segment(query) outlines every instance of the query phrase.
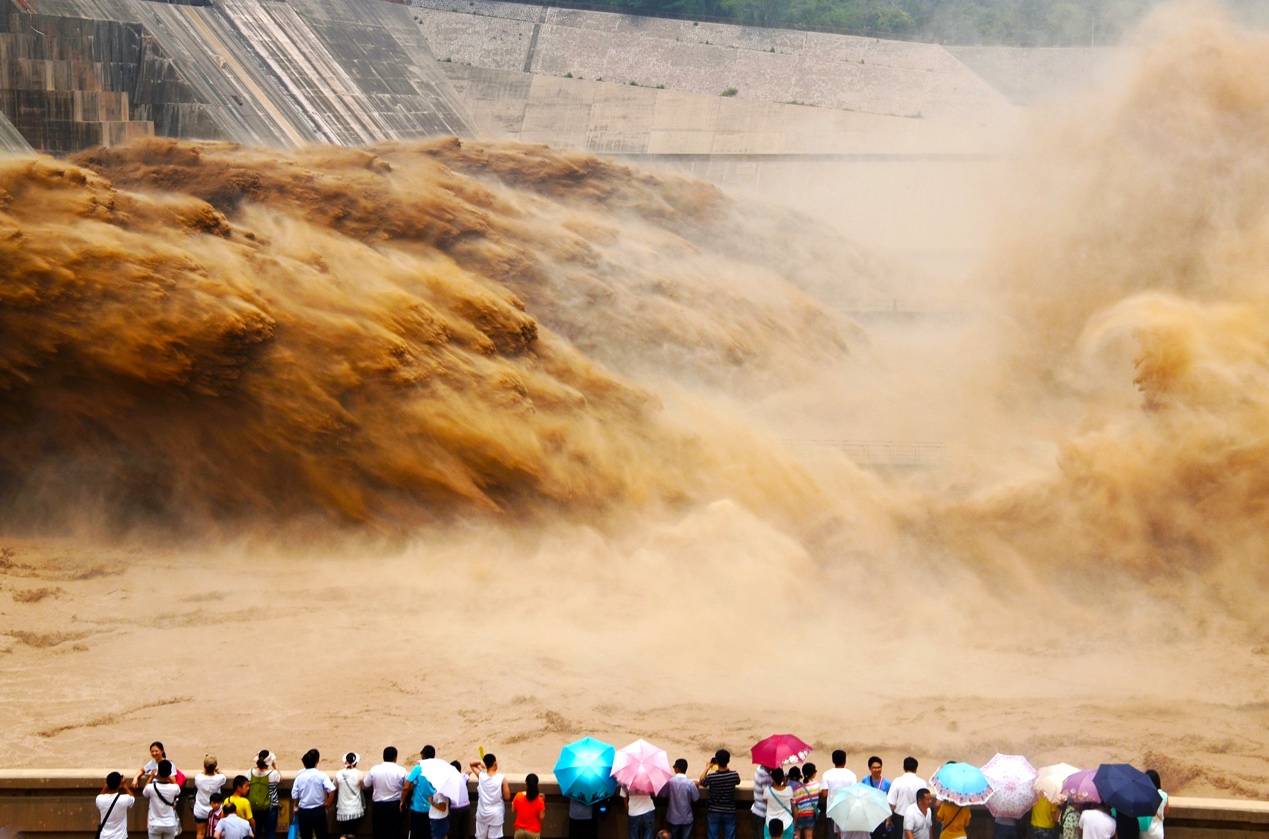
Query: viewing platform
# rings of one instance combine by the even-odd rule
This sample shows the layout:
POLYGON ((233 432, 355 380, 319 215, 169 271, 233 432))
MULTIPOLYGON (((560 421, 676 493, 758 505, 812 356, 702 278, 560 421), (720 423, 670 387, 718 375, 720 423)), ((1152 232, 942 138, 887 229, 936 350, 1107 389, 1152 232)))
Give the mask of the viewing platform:
MULTIPOLYGON (((76 839, 93 836, 99 819, 93 801, 110 769, 81 770, 0 770, 0 839, 76 839)), ((1175 796, 1170 799, 1170 812, 1165 825, 1168 839, 1269 839, 1269 801, 1256 801, 1175 796)), ((567 836, 567 804, 551 774, 540 773, 540 787, 548 802, 542 839, 562 839, 567 836)), ((621 839, 627 835, 624 807, 618 798, 599 821, 598 839, 621 839)), ((747 780, 736 793, 739 804, 737 839, 754 839, 747 816, 753 788, 747 780)), ((969 833, 970 839, 991 839, 992 819, 983 807, 975 807, 969 833)), ((295 772, 284 772, 280 792, 283 802, 278 835, 285 836, 290 817, 289 789, 295 772)), ((140 801, 129 814, 129 836, 145 836, 146 806, 140 801)), ((191 801, 193 777, 186 782, 187 798, 183 806, 183 836, 194 836, 191 801)), ((696 814, 694 839, 705 839, 704 801, 696 814)), ((522 789, 524 775, 507 775, 514 793, 522 789)), ((371 819, 363 819, 360 835, 371 836, 371 819)), ((467 835, 461 839, 470 839, 475 820, 469 817, 467 835)), ((658 825, 663 817, 664 803, 658 800, 658 825)), ((512 836, 509 806, 505 836, 512 836)), ((225 769, 230 777, 242 770, 225 769)), ((822 823, 816 835, 827 834, 822 823)))

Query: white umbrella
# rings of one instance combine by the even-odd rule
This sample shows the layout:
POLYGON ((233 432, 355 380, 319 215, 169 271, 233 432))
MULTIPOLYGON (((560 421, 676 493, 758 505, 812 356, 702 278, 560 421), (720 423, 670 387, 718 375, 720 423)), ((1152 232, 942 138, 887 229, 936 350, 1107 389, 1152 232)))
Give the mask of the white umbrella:
POLYGON ((1035 803, 1037 794, 1033 786, 1039 773, 1024 756, 997 754, 981 768, 995 792, 986 805, 993 818, 1021 818, 1029 812, 1035 803))
POLYGON ((830 791, 827 814, 841 832, 870 832, 892 815, 885 793, 866 784, 857 783, 850 786, 830 791))
POLYGON ((1064 782, 1069 776, 1078 772, 1080 768, 1064 763, 1040 767, 1034 786, 1035 791, 1056 805, 1063 803, 1062 787, 1064 782))
POLYGON ((436 792, 442 795, 450 802, 455 802, 461 799, 461 788, 464 782, 461 773, 450 764, 437 758, 422 760, 419 765, 423 778, 429 782, 436 792))

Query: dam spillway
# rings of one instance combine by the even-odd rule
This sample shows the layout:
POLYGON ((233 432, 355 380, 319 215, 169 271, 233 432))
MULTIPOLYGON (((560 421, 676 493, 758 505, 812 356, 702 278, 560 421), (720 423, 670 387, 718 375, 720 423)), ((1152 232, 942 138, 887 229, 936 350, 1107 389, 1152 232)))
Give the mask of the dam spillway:
POLYGON ((94 145, 115 145, 132 138, 153 135, 229 140, 252 145, 294 146, 310 142, 350 145, 438 134, 471 135, 470 121, 407 7, 388 3, 350 3, 310 0, 280 3, 257 0, 222 0, 213 5, 190 5, 139 0, 4 0, 4 21, 0 37, 0 108, 13 130, 0 123, 0 144, 11 150, 23 150, 20 138, 37 150, 63 154, 94 145))

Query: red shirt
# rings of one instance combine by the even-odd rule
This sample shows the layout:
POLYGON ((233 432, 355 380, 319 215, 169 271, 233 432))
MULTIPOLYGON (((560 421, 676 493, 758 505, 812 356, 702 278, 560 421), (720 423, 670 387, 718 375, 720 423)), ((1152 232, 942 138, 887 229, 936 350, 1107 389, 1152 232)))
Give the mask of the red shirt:
POLYGON ((522 791, 516 794, 512 802, 512 807, 515 815, 514 824, 514 829, 527 831, 531 833, 541 833, 543 817, 545 810, 545 798, 540 792, 536 799, 529 801, 525 792, 522 791))

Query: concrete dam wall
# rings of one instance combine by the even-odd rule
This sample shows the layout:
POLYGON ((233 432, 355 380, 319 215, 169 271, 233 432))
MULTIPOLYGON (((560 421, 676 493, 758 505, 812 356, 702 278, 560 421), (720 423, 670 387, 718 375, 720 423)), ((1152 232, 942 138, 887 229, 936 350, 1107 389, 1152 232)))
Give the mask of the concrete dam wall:
POLYGON ((652 18, 602 12, 589 12, 489 0, 411 0, 424 14, 425 30, 438 58, 480 67, 635 84, 714 96, 733 88, 737 96, 902 117, 986 118, 1011 108, 1005 96, 940 45, 820 33, 652 18))
MULTIPOLYGON (((219 0, 213 5, 186 5, 138 0, 1 0, 5 14, 0 30, 0 111, 25 142, 39 150, 62 153, 147 135, 225 139, 250 144, 290 146, 314 142, 348 145, 437 134, 472 135, 471 119, 433 56, 420 27, 406 7, 390 3, 337 0, 219 0)), ((10 149, 22 146, 0 123, 0 142, 10 149)))

